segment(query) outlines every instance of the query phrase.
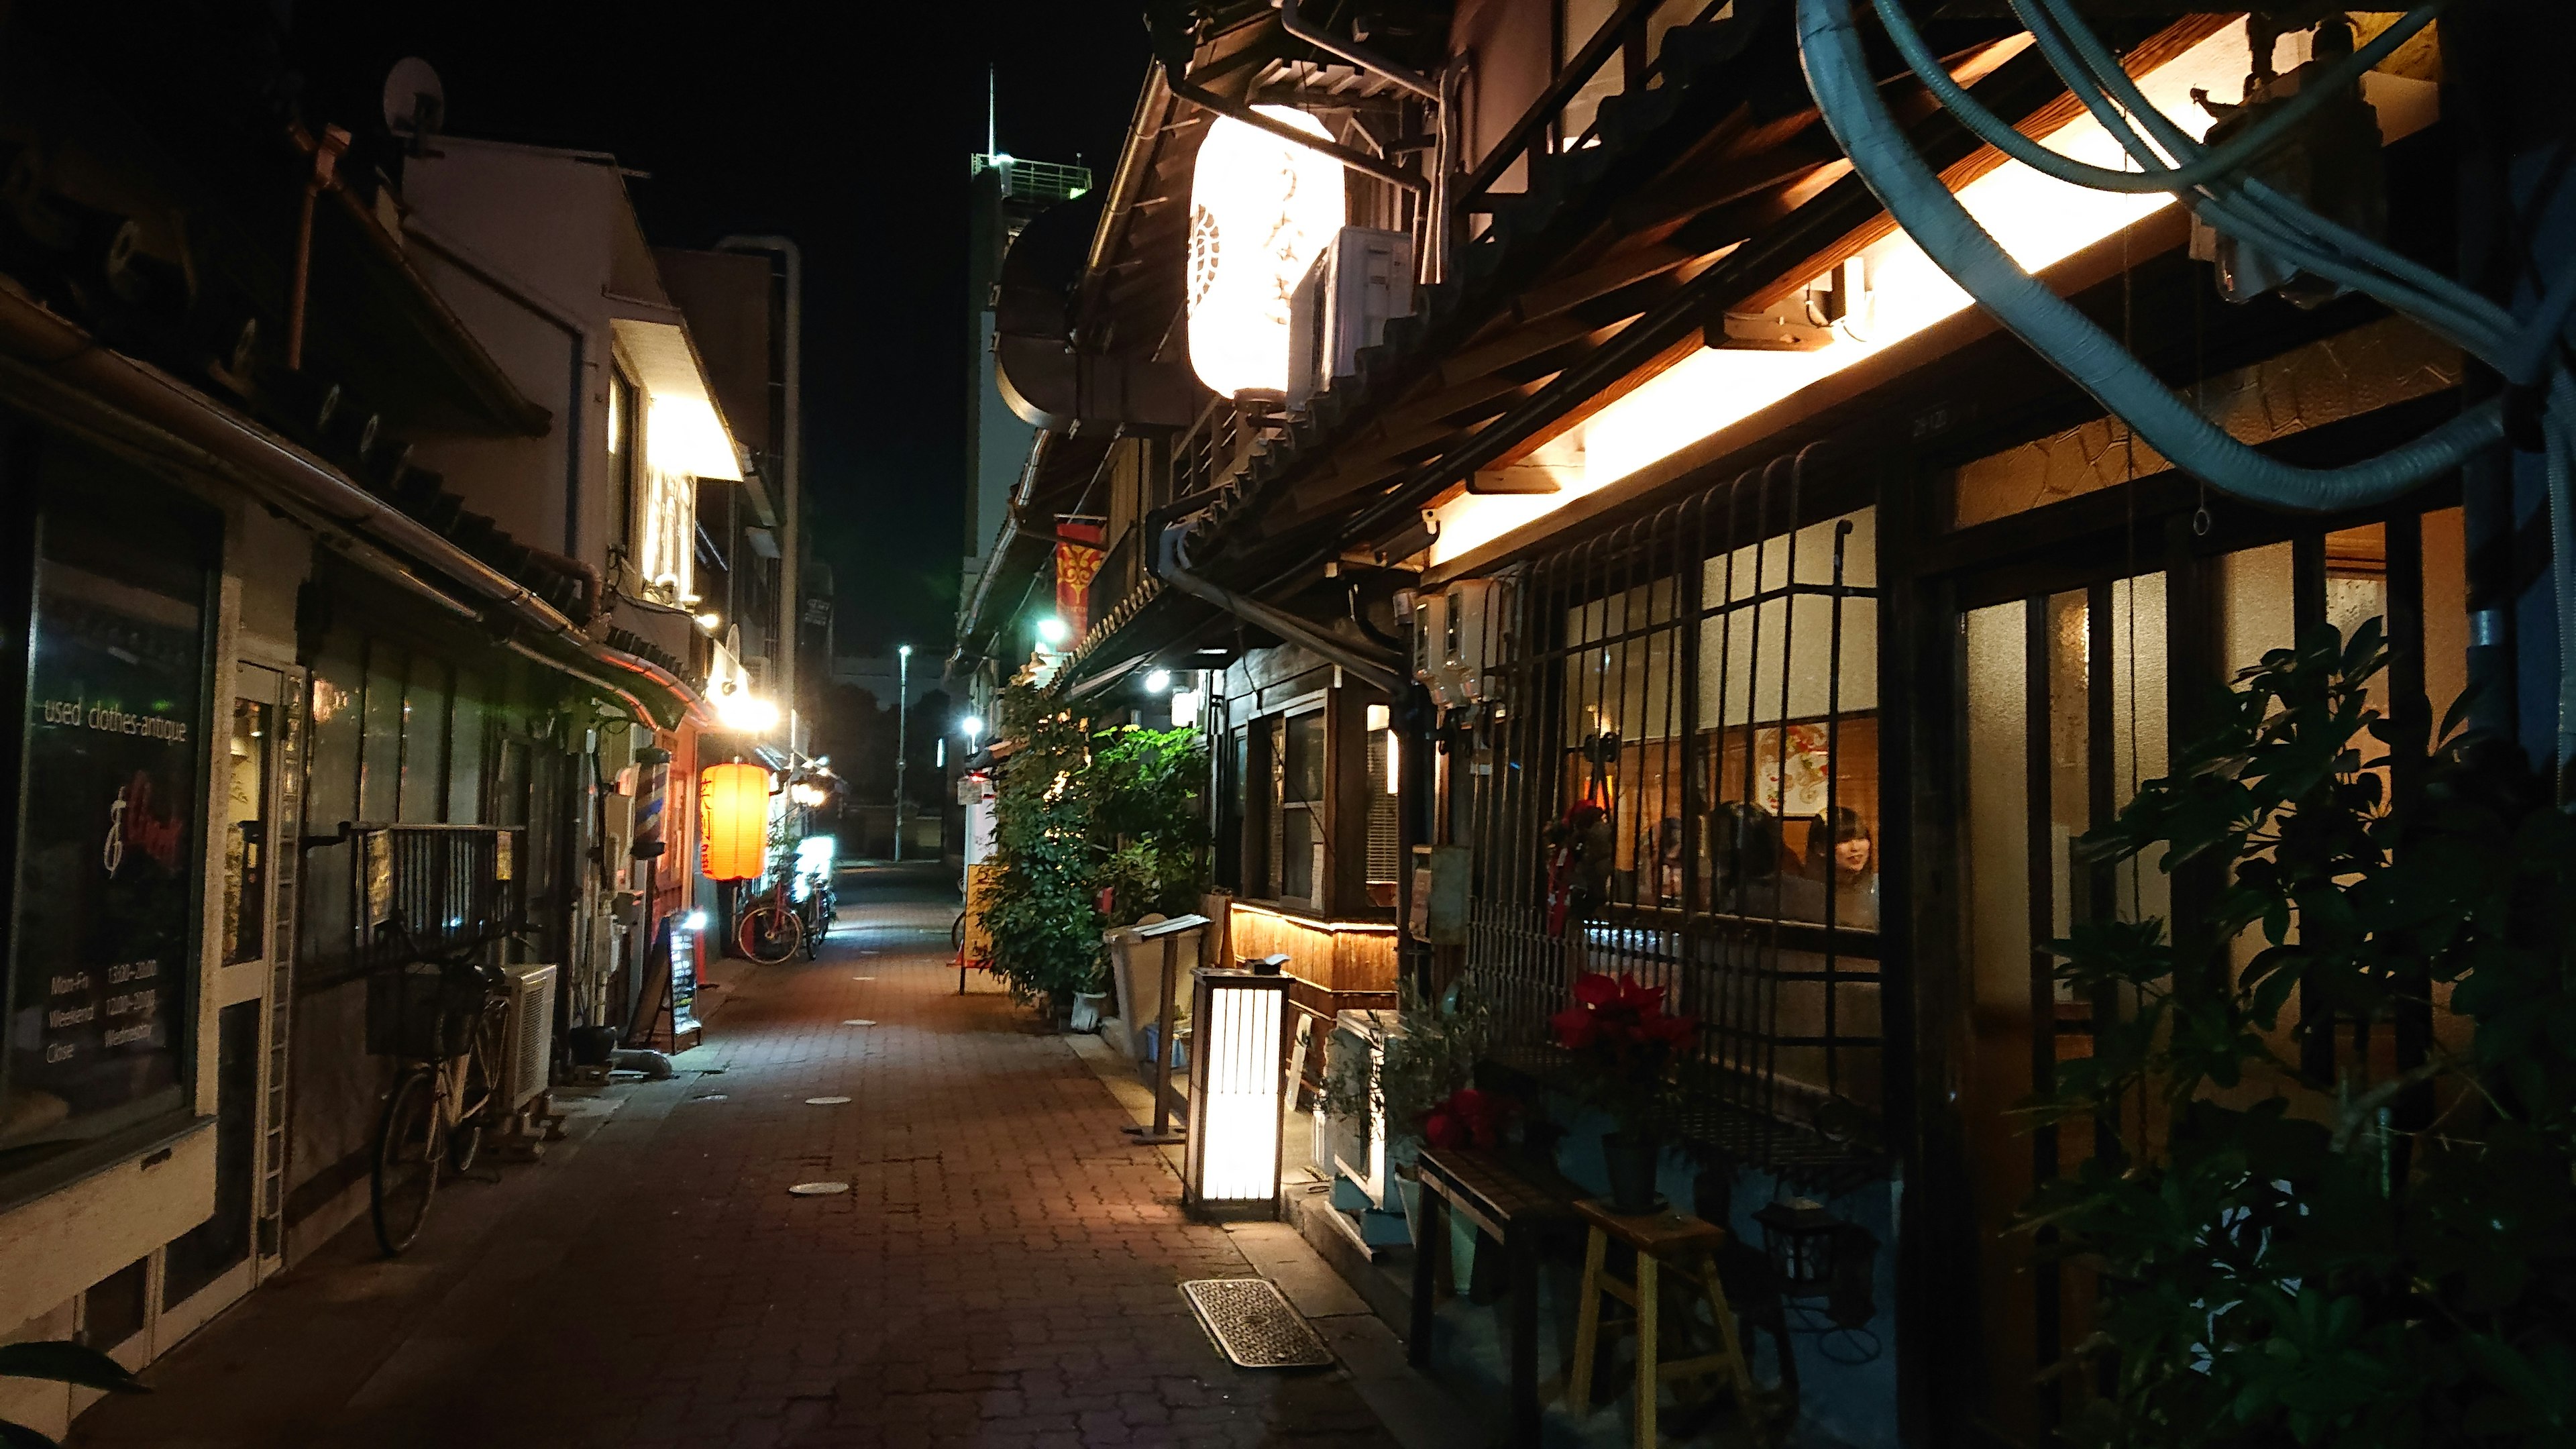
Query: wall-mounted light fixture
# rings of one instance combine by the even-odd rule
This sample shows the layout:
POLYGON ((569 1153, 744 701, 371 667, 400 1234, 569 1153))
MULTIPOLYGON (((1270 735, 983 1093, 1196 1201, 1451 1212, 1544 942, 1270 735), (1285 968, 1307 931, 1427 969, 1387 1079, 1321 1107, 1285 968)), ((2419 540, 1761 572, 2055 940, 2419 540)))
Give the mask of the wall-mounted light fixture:
POLYGON ((1283 1080, 1290 980, 1282 969, 1290 959, 1282 954, 1246 962, 1249 969, 1196 971, 1190 1058, 1190 1124, 1184 1181, 1184 1206, 1205 1216, 1266 1217, 1276 1216, 1282 1143, 1283 1080))
POLYGON ((1069 628, 1062 620, 1053 616, 1040 618, 1035 627, 1035 631, 1041 642, 1050 647, 1061 646, 1069 636, 1069 628))

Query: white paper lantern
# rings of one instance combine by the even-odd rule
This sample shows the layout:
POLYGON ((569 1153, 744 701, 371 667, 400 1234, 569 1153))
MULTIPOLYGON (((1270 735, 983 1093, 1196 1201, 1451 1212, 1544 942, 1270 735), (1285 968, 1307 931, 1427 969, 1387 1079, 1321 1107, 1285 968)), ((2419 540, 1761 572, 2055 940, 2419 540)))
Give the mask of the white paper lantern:
MULTIPOLYGON (((1343 169, 1335 159, 1231 118, 1216 118, 1197 155, 1192 185, 1192 214, 1188 254, 1188 339, 1191 364, 1202 382, 1220 395, 1286 390, 1291 298, 1296 286, 1347 219, 1343 169)), ((1317 118, 1289 107, 1263 104, 1255 111, 1319 138, 1330 138, 1317 118)))

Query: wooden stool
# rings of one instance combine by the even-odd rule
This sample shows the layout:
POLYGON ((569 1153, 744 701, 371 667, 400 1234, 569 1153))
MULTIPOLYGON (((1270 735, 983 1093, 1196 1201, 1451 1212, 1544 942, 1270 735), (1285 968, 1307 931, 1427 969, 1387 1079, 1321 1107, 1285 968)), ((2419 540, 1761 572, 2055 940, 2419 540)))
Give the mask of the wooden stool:
POLYGON ((1657 1449, 1657 1401, 1662 1380, 1716 1374, 1725 1375, 1757 1443, 1768 1438, 1738 1338, 1735 1316, 1726 1299, 1716 1268, 1715 1250, 1726 1241, 1724 1229, 1695 1217, 1669 1212, 1637 1217, 1616 1216, 1600 1201, 1582 1201, 1574 1209, 1590 1226, 1582 1284, 1569 1402, 1576 1415, 1589 1413, 1594 1365, 1601 1326, 1601 1301, 1604 1294, 1634 1307, 1638 1344, 1635 1431, 1637 1449, 1657 1449), (1659 1357, 1659 1283, 1666 1268, 1704 1289, 1722 1342, 1717 1353, 1666 1362, 1659 1357), (1635 1280, 1625 1282, 1605 1271, 1608 1243, 1613 1237, 1636 1251, 1635 1280))

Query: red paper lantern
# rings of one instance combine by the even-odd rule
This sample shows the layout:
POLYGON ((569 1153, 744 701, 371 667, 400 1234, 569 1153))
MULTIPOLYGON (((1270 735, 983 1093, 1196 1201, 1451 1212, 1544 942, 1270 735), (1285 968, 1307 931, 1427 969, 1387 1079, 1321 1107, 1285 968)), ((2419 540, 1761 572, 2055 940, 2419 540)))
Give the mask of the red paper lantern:
POLYGON ((770 772, 759 766, 737 762, 712 766, 701 773, 701 872, 712 880, 727 881, 757 879, 766 873, 769 804, 773 783, 770 772))

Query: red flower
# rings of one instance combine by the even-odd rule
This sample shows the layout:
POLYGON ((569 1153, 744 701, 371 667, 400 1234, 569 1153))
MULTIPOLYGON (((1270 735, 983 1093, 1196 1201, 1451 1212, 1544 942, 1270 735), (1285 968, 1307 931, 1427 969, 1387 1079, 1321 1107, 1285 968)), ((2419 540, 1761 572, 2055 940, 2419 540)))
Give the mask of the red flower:
POLYGON ((1572 988, 1576 1004, 1554 1015, 1550 1022, 1560 1046, 1579 1052, 1602 1048, 1615 1055, 1625 1056, 1629 1048, 1647 1046, 1669 1049, 1686 1045, 1697 1032, 1695 1018, 1664 1013, 1665 990, 1619 974, 1585 973, 1572 988))
POLYGON ((1460 1089, 1426 1115, 1423 1127, 1424 1139, 1434 1147, 1472 1146, 1483 1150, 1500 1146, 1503 1121, 1509 1107, 1508 1101, 1471 1087, 1460 1089))

